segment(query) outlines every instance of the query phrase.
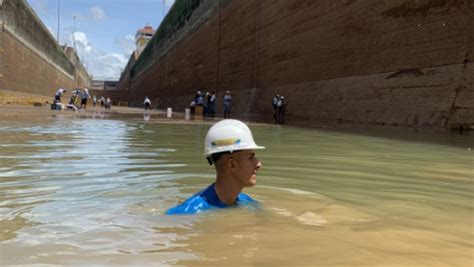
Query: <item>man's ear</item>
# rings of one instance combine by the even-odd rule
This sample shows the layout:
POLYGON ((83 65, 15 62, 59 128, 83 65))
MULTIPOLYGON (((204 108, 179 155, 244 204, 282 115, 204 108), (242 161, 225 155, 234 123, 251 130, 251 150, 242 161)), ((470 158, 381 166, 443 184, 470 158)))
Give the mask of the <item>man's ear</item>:
POLYGON ((237 161, 233 158, 228 158, 227 161, 227 165, 229 169, 233 172, 235 172, 235 170, 237 167, 237 161))

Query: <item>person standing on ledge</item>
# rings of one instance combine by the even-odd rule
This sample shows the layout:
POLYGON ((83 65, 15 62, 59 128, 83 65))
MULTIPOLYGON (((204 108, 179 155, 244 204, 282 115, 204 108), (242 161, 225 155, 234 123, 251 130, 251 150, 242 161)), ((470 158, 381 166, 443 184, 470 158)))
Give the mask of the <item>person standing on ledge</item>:
POLYGON ((278 120, 277 116, 278 114, 278 103, 280 100, 280 95, 278 94, 276 94, 272 100, 272 104, 274 111, 273 118, 274 124, 277 124, 278 120))
POLYGON ((278 124, 284 124, 284 118, 286 110, 286 106, 287 104, 284 96, 280 96, 280 100, 278 101, 277 108, 277 112, 278 124))
POLYGON ((145 97, 144 103, 145 107, 145 111, 146 110, 150 109, 151 111, 151 103, 150 99, 146 96, 145 97))
POLYGON ((251 132, 247 125, 240 121, 232 119, 228 119, 215 123, 209 130, 205 139, 205 155, 210 165, 214 164, 216 172, 216 181, 206 188, 187 199, 183 203, 169 209, 166 213, 168 215, 176 215, 195 214, 207 210, 215 208, 223 208, 235 206, 257 205, 257 202, 249 196, 241 192, 246 187, 250 187, 256 185, 256 176, 262 165, 255 155, 255 150, 264 148, 266 147, 256 145, 251 132))
POLYGON ((212 91, 211 96, 209 100, 209 104, 210 114, 212 117, 215 117, 216 112, 215 109, 216 96, 214 91, 213 93, 212 91))
POLYGON ((80 108, 82 109, 86 109, 87 103, 88 98, 90 98, 90 95, 87 87, 85 87, 80 91, 81 101, 80 108))
POLYGON ((65 93, 66 93, 67 90, 62 88, 60 88, 56 91, 55 96, 55 102, 61 102, 61 96, 65 93))
POLYGON ((230 116, 231 106, 231 102, 232 98, 230 94, 230 91, 226 91, 226 92, 223 98, 224 110, 224 118, 229 118, 230 116))

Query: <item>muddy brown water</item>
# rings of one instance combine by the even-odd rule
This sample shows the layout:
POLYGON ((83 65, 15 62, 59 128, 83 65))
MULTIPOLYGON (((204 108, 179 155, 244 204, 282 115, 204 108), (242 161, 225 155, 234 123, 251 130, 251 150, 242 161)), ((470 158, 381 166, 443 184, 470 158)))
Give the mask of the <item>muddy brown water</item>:
POLYGON ((262 203, 260 210, 234 208, 188 216, 164 216, 163 212, 213 182, 214 173, 203 157, 203 141, 210 124, 169 124, 129 117, 120 119, 55 117, 49 120, 16 120, 0 121, 0 264, 35 264, 195 266, 277 266, 473 266, 473 136, 445 134, 430 143, 421 132, 406 132, 399 138, 260 124, 251 124, 256 141, 268 148, 256 154, 263 163, 256 186, 244 191, 262 203))

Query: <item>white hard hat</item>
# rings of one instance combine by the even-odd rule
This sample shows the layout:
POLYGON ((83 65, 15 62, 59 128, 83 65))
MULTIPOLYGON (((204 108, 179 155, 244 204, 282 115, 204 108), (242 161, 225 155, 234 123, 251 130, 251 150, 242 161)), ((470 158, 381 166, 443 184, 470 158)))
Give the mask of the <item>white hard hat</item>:
POLYGON ((205 139, 205 156, 208 157, 215 153, 227 152, 231 152, 243 150, 258 149, 264 149, 265 147, 256 145, 251 132, 247 125, 238 120, 232 119, 226 119, 214 124, 209 130, 205 139))

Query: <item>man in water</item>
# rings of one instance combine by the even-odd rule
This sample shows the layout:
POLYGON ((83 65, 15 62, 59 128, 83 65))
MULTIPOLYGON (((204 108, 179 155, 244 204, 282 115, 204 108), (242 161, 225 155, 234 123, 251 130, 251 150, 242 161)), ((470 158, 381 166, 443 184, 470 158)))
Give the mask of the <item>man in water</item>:
POLYGON ((170 215, 175 214, 193 214, 214 208, 224 208, 234 206, 241 206, 256 203, 251 197, 241 192, 245 187, 250 187, 256 185, 256 177, 257 173, 262 166, 261 162, 255 157, 255 150, 265 148, 256 144, 249 128, 245 124, 240 121, 232 119, 227 119, 214 124, 209 130, 205 139, 205 155, 209 163, 215 165, 216 175, 216 181, 205 189, 197 193, 178 206, 169 209, 166 214, 170 215))

